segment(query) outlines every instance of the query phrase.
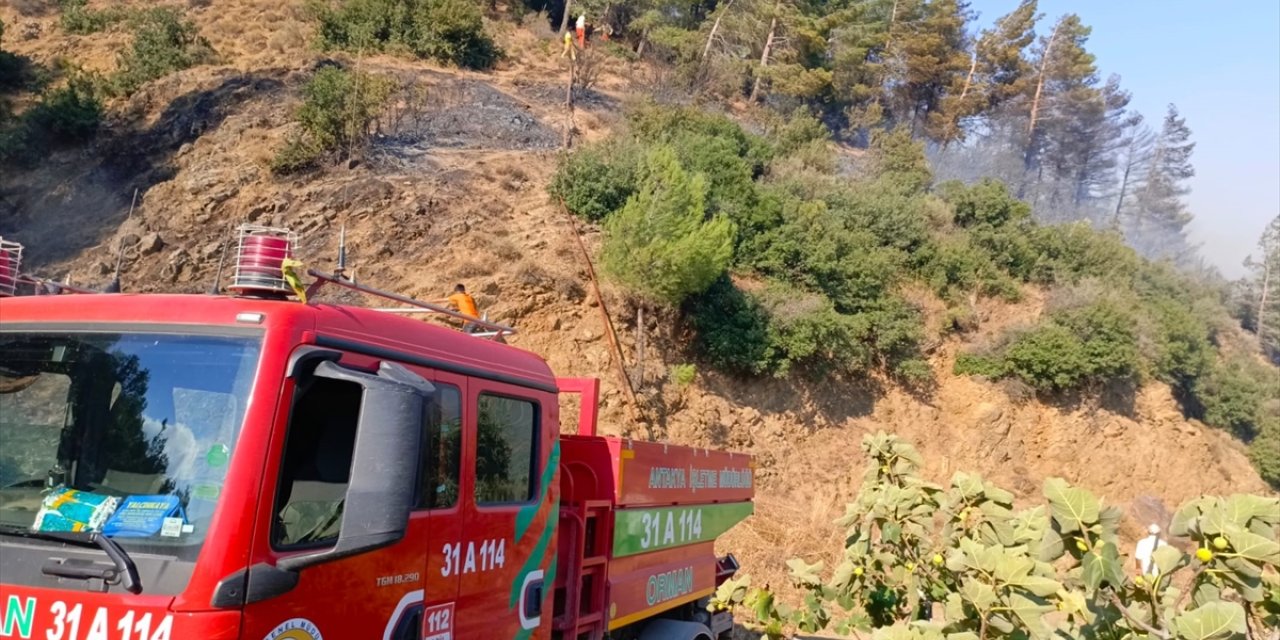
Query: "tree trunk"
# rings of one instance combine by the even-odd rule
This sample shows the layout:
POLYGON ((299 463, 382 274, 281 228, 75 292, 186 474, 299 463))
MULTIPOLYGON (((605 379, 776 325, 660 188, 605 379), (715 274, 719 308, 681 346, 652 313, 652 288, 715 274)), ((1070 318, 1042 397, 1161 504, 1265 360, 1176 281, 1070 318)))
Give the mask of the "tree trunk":
POLYGON ((568 78, 566 89, 565 124, 563 142, 564 149, 569 149, 572 143, 574 103, 573 87, 577 64, 576 59, 570 59, 568 78))
POLYGON ((976 47, 971 57, 971 65, 962 88, 956 109, 947 125, 946 135, 941 148, 945 151, 953 139, 958 136, 958 124, 960 119, 967 111, 964 102, 971 87, 973 78, 976 72, 977 60, 977 50, 976 47))
POLYGON ((959 99, 963 102, 970 88, 971 88, 972 80, 976 72, 977 60, 977 53, 976 48, 971 57, 971 66, 966 77, 959 99))
POLYGON ((1126 196, 1128 186, 1133 166, 1131 151, 1130 157, 1126 159, 1125 169, 1123 173, 1116 205, 1113 215, 1112 225, 1114 229, 1120 229, 1120 221, 1123 203, 1126 196))
POLYGON ((1275 266, 1276 256, 1263 255, 1263 276, 1257 314, 1257 330, 1256 334, 1261 345, 1264 344, 1266 327, 1266 322, 1267 300, 1269 292, 1269 282, 1271 274, 1275 266))
POLYGON ((593 293, 599 309, 606 338, 612 350, 612 356, 615 362, 615 367, 622 389, 626 394, 629 401, 629 410, 632 420, 648 422, 636 396, 626 369, 625 361, 607 305, 600 291, 597 276, 589 253, 578 230, 574 216, 565 206, 562 199, 559 203, 562 212, 567 218, 571 232, 586 268, 593 293))
POLYGON ((568 30, 569 26, 571 11, 571 6, 572 0, 565 0, 564 11, 559 31, 560 35, 564 33, 568 30))
POLYGON ((722 18, 729 10, 735 0, 730 0, 725 5, 723 10, 717 16, 710 31, 700 58, 703 62, 706 60, 715 37, 721 24, 722 18))
POLYGON ((649 31, 647 28, 641 32, 640 40, 637 46, 636 53, 638 57, 643 55, 649 31))
POLYGON ((763 69, 767 66, 772 47, 774 42, 778 20, 778 13, 781 9, 781 0, 775 4, 774 13, 760 60, 760 70, 757 72, 752 91, 749 97, 749 103, 755 103, 759 95, 760 89, 762 83, 763 69))
POLYGON ((1087 183, 1089 163, 1094 159, 1092 153, 1087 153, 1080 161, 1080 164, 1073 178, 1074 185, 1073 194, 1073 204, 1077 207, 1081 206, 1087 198, 1088 194, 1088 185, 1087 183))
POLYGON ((895 25, 900 0, 895 0, 891 11, 891 15, 886 34, 885 51, 887 54, 892 42, 893 33, 893 29, 895 25))
POLYGON ((1051 58, 1052 49, 1062 22, 1059 22, 1046 45, 1038 73, 1037 87, 1035 91, 1031 108, 1028 129, 1028 137, 1029 141, 1033 136, 1039 115, 1040 104, 1048 62, 1051 58))
POLYGON ((637 357, 636 361, 637 369, 637 385, 643 386, 645 382, 645 340, 644 309, 645 305, 642 303, 637 306, 636 317, 636 339, 637 357))

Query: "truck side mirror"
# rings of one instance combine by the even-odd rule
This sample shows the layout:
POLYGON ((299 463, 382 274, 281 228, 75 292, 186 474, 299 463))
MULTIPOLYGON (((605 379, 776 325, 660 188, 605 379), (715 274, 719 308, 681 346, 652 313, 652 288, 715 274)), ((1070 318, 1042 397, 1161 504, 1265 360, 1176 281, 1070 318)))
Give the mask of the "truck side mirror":
POLYGON ((435 389, 431 383, 403 367, 394 363, 382 362, 376 375, 352 370, 325 359, 317 364, 312 375, 355 383, 364 388, 349 479, 344 501, 339 537, 332 547, 321 551, 287 557, 277 562, 277 568, 295 572, 307 567, 370 551, 396 543, 404 537, 416 493, 425 410, 434 397, 435 389))

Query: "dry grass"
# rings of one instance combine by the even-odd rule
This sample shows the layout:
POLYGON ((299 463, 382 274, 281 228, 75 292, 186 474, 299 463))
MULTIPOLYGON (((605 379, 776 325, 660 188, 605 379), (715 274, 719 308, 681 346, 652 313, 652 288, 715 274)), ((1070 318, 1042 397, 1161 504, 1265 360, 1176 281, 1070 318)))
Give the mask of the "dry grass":
POLYGON ((548 271, 537 263, 530 261, 525 261, 517 267, 512 277, 512 281, 526 287, 543 290, 550 290, 554 285, 554 280, 548 271))
POLYGON ((518 260, 522 257, 523 253, 516 245, 509 241, 503 240, 496 240, 491 245, 491 252, 494 257, 505 262, 514 262, 518 260))
POLYGON ((475 260, 467 260, 457 264, 447 273, 451 274, 447 280, 459 280, 491 275, 494 269, 489 265, 475 260))

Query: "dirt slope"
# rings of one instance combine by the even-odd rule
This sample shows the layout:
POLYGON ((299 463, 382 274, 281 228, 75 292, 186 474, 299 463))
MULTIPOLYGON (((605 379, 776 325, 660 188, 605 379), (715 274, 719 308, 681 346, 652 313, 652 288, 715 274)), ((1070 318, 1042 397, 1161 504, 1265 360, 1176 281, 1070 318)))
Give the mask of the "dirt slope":
MULTIPOLYGON (((934 345, 932 358, 941 385, 925 400, 877 381, 738 380, 703 369, 690 388, 652 390, 653 424, 644 428, 628 421, 598 309, 568 219, 544 195, 563 130, 561 70, 549 34, 498 26, 512 61, 490 74, 453 71, 391 58, 364 59, 363 69, 396 75, 422 90, 403 97, 370 158, 316 175, 277 180, 264 164, 288 132, 297 88, 321 56, 306 46, 311 33, 293 1, 223 0, 192 12, 222 61, 163 79, 114 109, 112 127, 90 149, 56 155, 38 171, 0 175, 0 233, 27 243, 30 268, 93 286, 107 282, 117 247, 123 247, 126 291, 208 291, 223 241, 242 221, 287 226, 302 234, 301 254, 312 266, 331 267, 340 226, 348 229, 349 251, 358 279, 409 295, 439 297, 456 282, 466 282, 490 317, 521 328, 512 343, 542 354, 561 375, 603 377, 605 430, 609 432, 749 451, 759 458, 758 514, 725 538, 750 573, 779 585, 785 557, 823 558, 841 539, 830 523, 857 487, 861 435, 881 429, 902 434, 924 451, 929 476, 942 483, 956 470, 977 470, 1033 502, 1045 477, 1061 476, 1095 491, 1130 512, 1129 533, 1188 498, 1210 492, 1266 491, 1237 442, 1180 415, 1167 387, 1156 383, 1136 392, 1131 407, 1059 406, 1012 402, 996 385, 951 375, 951 363, 964 344, 956 338, 934 345), (127 217, 134 188, 140 192, 137 209, 127 217)), ((0 16, 18 35, 6 47, 45 62, 62 55, 107 69, 121 34, 74 37, 59 33, 55 16, 16 4, 0 7, 0 16)), ((578 112, 575 123, 586 138, 604 136, 632 87, 626 69, 616 69, 578 112)), ((648 328, 651 378, 664 378, 667 366, 691 360, 684 331, 668 318, 655 318, 648 328)), ((979 302, 983 335, 1039 314, 1039 293, 1029 289, 1026 303, 979 302)), ((603 287, 629 359, 634 333, 626 301, 607 282, 603 287)), ((597 245, 598 232, 585 230, 586 245, 597 245)))

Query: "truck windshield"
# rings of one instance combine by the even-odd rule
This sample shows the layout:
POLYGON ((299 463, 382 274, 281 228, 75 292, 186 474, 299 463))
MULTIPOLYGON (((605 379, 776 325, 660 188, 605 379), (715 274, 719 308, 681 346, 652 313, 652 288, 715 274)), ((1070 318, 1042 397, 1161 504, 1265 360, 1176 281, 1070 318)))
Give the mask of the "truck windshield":
POLYGON ((161 333, 0 332, 0 517, 0 533, 18 528, 34 531, 100 531, 131 551, 171 555, 193 561, 207 532, 241 428, 260 350, 259 338, 161 333))

